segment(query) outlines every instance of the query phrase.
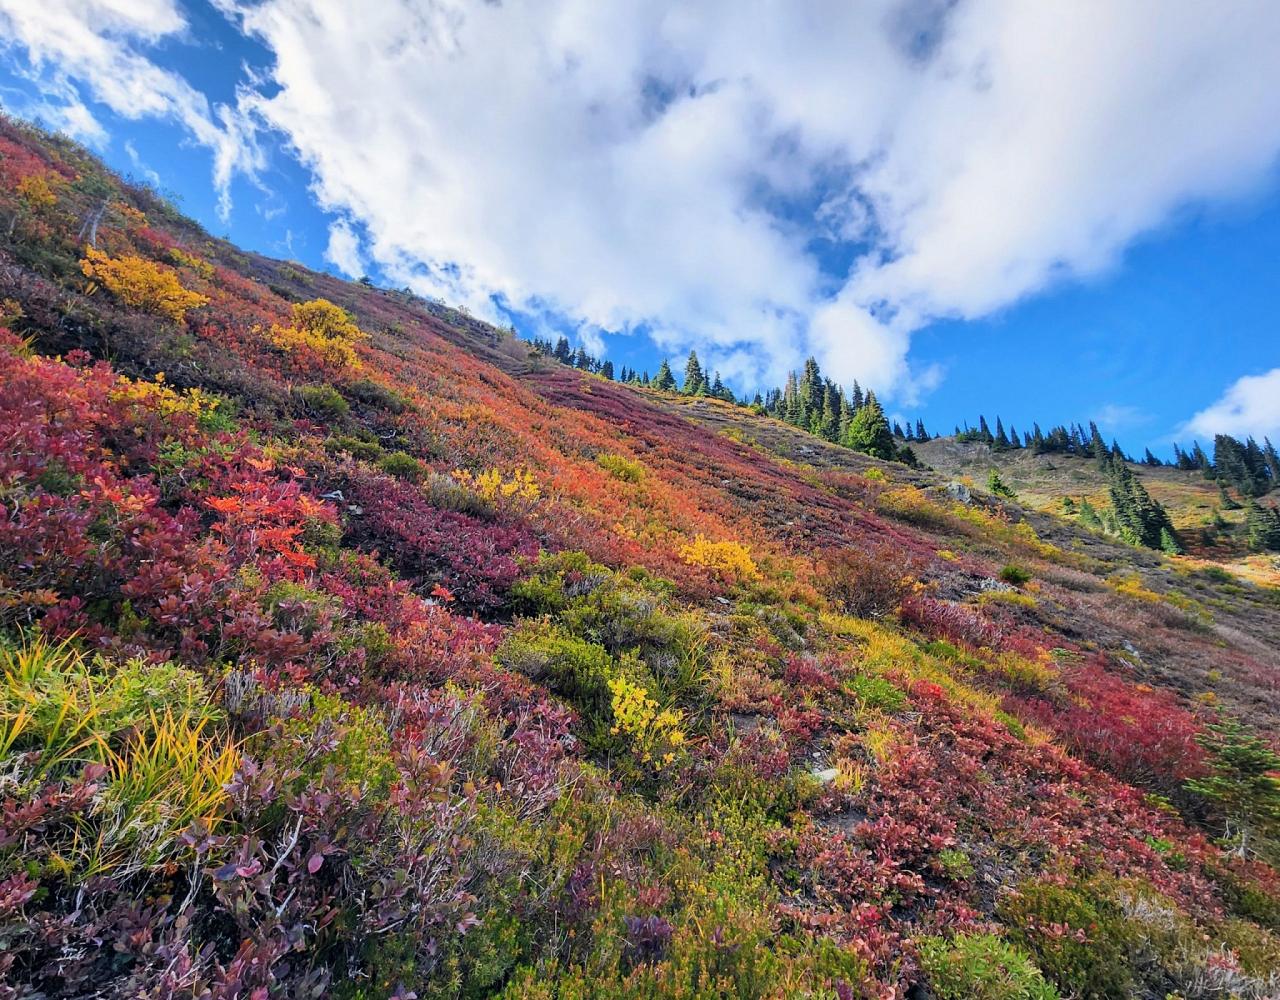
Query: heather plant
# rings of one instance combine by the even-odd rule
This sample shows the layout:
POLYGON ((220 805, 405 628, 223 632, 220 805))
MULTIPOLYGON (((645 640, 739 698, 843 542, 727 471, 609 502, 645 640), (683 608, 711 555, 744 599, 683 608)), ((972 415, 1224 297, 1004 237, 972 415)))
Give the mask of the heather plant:
POLYGON ((928 978, 930 989, 941 1000, 1057 1000, 1059 993, 1044 977, 1028 957, 1010 944, 991 934, 959 935, 951 940, 928 938, 920 946, 921 964, 928 978))
POLYGON ((1085 884, 1061 885, 1046 881, 1025 884, 1000 904, 999 914, 1010 930, 1010 937, 1027 949, 1044 972, 1062 992, 1084 998, 1101 998, 1129 995, 1136 985, 1130 959, 1133 934, 1116 902, 1091 890, 1085 884))

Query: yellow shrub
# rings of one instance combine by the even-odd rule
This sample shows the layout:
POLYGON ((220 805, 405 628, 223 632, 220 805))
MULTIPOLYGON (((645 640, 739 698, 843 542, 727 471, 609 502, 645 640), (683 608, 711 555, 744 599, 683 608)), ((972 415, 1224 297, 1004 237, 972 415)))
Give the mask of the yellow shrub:
POLYGON ((979 601, 979 605, 1001 604, 1027 608, 1034 608, 1038 602, 1032 595, 1015 591, 988 591, 981 594, 979 601))
POLYGON ((713 542, 700 533, 692 542, 681 547, 678 554, 687 564, 705 567, 722 576, 740 580, 754 580, 761 576, 746 546, 736 541, 713 542))
POLYGON ((541 495, 540 488, 532 473, 525 469, 518 469, 508 478, 503 476, 499 469, 494 468, 476 474, 464 469, 455 470, 453 474, 454 479, 474 492, 485 501, 492 504, 507 501, 520 501, 531 503, 539 499, 541 495))
POLYGON ((640 462, 628 458, 622 455, 610 453, 602 453, 597 456, 597 464, 603 468, 616 478, 626 482, 637 483, 644 477, 644 468, 640 462))
POLYGON ((325 364, 338 370, 357 367, 359 363, 354 348, 356 344, 367 337, 346 311, 324 298, 293 305, 292 324, 288 326, 273 325, 268 335, 275 346, 290 353, 303 349, 312 351, 325 364))
POLYGON ((180 248, 175 247, 169 251, 170 257, 176 265, 189 268, 207 280, 211 280, 215 275, 215 268, 209 263, 193 255, 187 253, 180 248))
POLYGON ((104 252, 88 246, 81 262, 81 270, 94 284, 103 286, 116 298, 125 305, 168 317, 176 322, 182 322, 188 310, 204 305, 210 300, 205 296, 185 289, 172 269, 135 256, 128 255, 118 258, 112 258, 104 252))
POLYGON ((42 174, 32 174, 22 179, 17 185, 17 192, 32 210, 37 210, 50 207, 55 204, 56 198, 46 176, 42 174))
POLYGON ((116 401, 144 404, 154 403, 163 415, 188 414, 197 419, 213 415, 221 401, 215 396, 197 387, 181 390, 174 390, 164 383, 164 372, 156 374, 154 382, 136 381, 124 376, 119 376, 117 389, 112 392, 111 398, 116 401))
POLYGON ((685 743, 686 738, 682 728, 680 713, 667 709, 661 709, 656 701, 648 697, 646 689, 622 677, 608 681, 611 694, 611 705, 614 722, 611 733, 626 737, 640 761, 659 769, 672 763, 685 743))

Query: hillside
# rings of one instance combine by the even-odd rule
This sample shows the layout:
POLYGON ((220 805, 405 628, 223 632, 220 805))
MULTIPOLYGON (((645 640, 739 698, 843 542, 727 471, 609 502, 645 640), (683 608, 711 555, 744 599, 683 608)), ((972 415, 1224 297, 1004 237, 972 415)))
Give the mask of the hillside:
POLYGON ((963 469, 927 455, 934 473, 876 461, 735 405, 616 384, 533 356, 527 345, 447 307, 274 261, 214 239, 147 190, 122 182, 76 145, 0 119, 0 771, 0 998, 53 997, 739 997, 1273 997, 1280 988, 1280 759, 1280 592, 1204 562, 1125 546, 1058 516, 1035 466, 1010 476, 1026 505, 946 489, 963 469))
MULTIPOLYGON (((984 484, 990 471, 995 468, 1023 505, 1047 512, 1062 513, 1064 497, 1078 502, 1084 498, 1100 509, 1109 503, 1107 477, 1091 459, 1060 453, 1034 454, 1030 449, 996 450, 981 441, 959 441, 948 436, 925 442, 912 442, 920 461, 944 476, 984 484)), ((1128 463, 1153 498, 1165 507, 1190 553, 1223 565, 1241 576, 1274 584, 1280 583, 1280 559, 1273 555, 1249 555, 1242 537, 1245 509, 1223 504, 1217 484, 1199 471, 1128 463)))

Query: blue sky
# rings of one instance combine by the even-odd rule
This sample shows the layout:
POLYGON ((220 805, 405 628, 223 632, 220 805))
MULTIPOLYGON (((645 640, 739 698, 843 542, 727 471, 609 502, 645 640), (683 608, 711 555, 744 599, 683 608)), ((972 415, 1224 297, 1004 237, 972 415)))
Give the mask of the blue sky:
POLYGON ((1020 428, 1092 418, 1133 451, 1221 431, 1280 437, 1280 171, 1280 7, 1238 0, 1220 6, 901 0, 791 8, 711 1, 696 9, 656 2, 386 0, 366 5, 314 5, 305 0, 0 0, 0 101, 9 111, 70 131, 121 171, 154 183, 211 231, 262 252, 439 296, 532 335, 566 334, 616 363, 649 370, 694 348, 738 390, 773 384, 811 352, 833 376, 878 387, 892 411, 940 430, 997 413, 1020 428))

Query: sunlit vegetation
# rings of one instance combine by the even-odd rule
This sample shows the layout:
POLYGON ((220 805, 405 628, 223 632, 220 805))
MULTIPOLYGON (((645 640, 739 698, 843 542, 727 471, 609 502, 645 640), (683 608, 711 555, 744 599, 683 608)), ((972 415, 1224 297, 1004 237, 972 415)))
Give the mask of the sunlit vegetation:
MULTIPOLYGON (((702 403, 611 381, 603 368, 529 364, 497 331, 440 305, 259 258, 209 238, 148 192, 120 183, 77 146, 0 120, 0 758, 0 989, 25 997, 698 998, 1275 996, 1280 962, 1273 672, 1249 623, 1270 627, 1280 601, 1234 576, 1092 536, 1067 519, 1029 521, 1012 502, 951 496, 917 470, 825 467, 783 460, 744 433, 710 432, 679 412, 702 403)), ((816 370, 772 426, 787 434, 854 433, 816 370)), ((763 421, 717 397, 716 379, 699 372, 711 405, 736 419, 763 421)), ((864 418, 868 455, 884 442, 879 420, 864 418)))

